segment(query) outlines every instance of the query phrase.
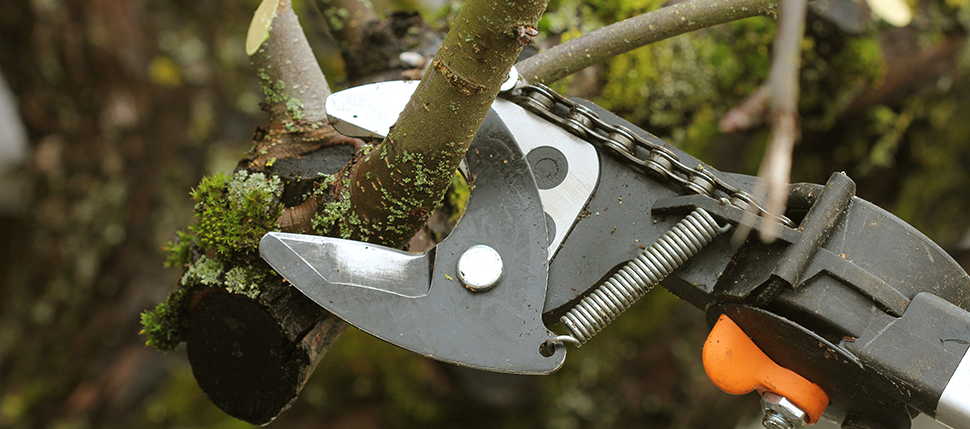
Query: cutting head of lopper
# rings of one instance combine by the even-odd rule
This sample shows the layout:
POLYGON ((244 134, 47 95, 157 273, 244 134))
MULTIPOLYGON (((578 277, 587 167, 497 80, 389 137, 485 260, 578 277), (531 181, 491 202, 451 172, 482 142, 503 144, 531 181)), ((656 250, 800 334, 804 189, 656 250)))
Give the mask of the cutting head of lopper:
POLYGON ((520 149, 498 116, 490 112, 466 155, 466 164, 474 176, 474 190, 465 213, 450 235, 429 252, 413 254, 371 244, 326 237, 280 233, 266 234, 260 245, 261 256, 277 271, 315 302, 358 328, 388 342, 435 359, 484 370, 525 374, 545 374, 557 370, 565 359, 565 347, 547 347, 554 335, 544 327, 541 314, 546 290, 548 266, 546 229, 537 186, 520 149))

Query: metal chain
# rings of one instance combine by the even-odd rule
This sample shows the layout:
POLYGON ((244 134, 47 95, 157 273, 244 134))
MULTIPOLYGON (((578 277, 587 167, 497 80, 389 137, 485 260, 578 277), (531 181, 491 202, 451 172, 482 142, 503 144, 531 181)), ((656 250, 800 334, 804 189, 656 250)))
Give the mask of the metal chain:
POLYGON ((725 198, 733 205, 743 210, 755 209, 757 213, 769 216, 794 229, 795 225, 788 217, 768 214, 749 194, 725 182, 700 165, 690 166, 685 164, 671 151, 638 135, 625 127, 606 123, 594 112, 580 104, 568 99, 542 84, 534 84, 517 87, 505 93, 510 100, 592 144, 599 145, 628 164, 659 180, 667 181, 678 186, 686 193, 699 194, 717 198, 725 198), (636 155, 637 147, 646 150, 648 154, 643 160, 636 155), (559 115, 556 111, 565 112, 559 115))
MULTIPOLYGON (((623 126, 608 124, 589 108, 568 99, 541 84, 516 87, 504 94, 510 100, 592 144, 600 146, 626 163, 659 180, 674 184, 686 194, 700 194, 727 202, 743 210, 756 210, 760 213, 766 213, 749 194, 727 183, 700 165, 692 167, 685 164, 672 151, 642 137, 623 126), (637 148, 647 151, 645 159, 637 157, 637 148)), ((618 272, 560 318, 569 335, 557 336, 546 343, 545 351, 549 352, 567 342, 580 346, 584 344, 667 276, 712 241, 718 235, 727 231, 729 226, 721 226, 703 209, 698 207, 660 238, 644 250, 642 254, 630 261, 618 272)), ((774 218, 790 227, 794 227, 793 222, 783 216, 774 218)))

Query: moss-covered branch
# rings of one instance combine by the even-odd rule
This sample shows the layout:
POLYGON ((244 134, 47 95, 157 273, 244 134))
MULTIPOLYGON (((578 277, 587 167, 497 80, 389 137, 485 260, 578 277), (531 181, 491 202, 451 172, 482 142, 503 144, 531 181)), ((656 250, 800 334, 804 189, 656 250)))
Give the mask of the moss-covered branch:
POLYGON ((164 246, 168 255, 166 266, 185 270, 176 290, 153 310, 143 313, 142 320, 148 344, 160 350, 173 350, 184 340, 193 303, 192 294, 214 288, 255 298, 259 295, 263 281, 271 270, 259 259, 257 249, 259 240, 266 232, 277 229, 277 219, 284 209, 279 201, 282 188, 279 178, 241 170, 232 175, 222 173, 205 177, 191 194, 195 202, 196 219, 187 232, 179 232, 178 237, 164 246))
POLYGON ((551 83, 622 53, 675 36, 700 29, 754 16, 775 16, 779 0, 689 0, 636 16, 599 29, 542 52, 515 65, 521 77, 532 83, 551 83))
POLYGON ((337 186, 337 198, 349 198, 346 213, 333 228, 343 229, 348 237, 395 246, 402 246, 427 219, 431 212, 440 202, 453 175, 523 46, 532 42, 529 38, 546 6, 546 0, 470 0, 464 6, 416 91, 387 138, 376 148, 351 168, 337 186))
POLYGON ((418 230, 441 200, 463 156, 523 45, 528 43, 546 1, 472 0, 466 5, 416 93, 389 137, 377 148, 343 170, 342 176, 289 177, 272 175, 278 163, 312 152, 324 145, 361 142, 337 135, 326 122, 325 99, 329 92, 288 0, 265 0, 256 13, 247 41, 247 52, 265 96, 264 108, 270 115, 267 127, 256 132, 254 148, 232 176, 219 175, 205 180, 194 193, 198 221, 171 246, 172 264, 186 268, 182 284, 158 309, 146 313, 144 319, 150 343, 169 350, 185 339, 196 380, 214 403, 229 414, 257 425, 269 422, 292 402, 323 353, 339 336, 345 325, 284 283, 258 256, 258 237, 270 230, 306 231, 310 225, 319 233, 357 238, 399 247, 418 230), (258 375, 269 370, 270 377, 258 375))
POLYGON ((197 381, 212 402, 232 416, 258 425, 271 421, 294 400, 319 359, 347 326, 344 322, 331 315, 284 282, 258 255, 258 242, 269 231, 307 232, 316 208, 314 188, 328 185, 324 177, 303 178, 298 174, 276 174, 278 165, 297 159, 324 146, 349 144, 359 148, 361 141, 341 136, 328 124, 324 101, 331 92, 308 44, 289 0, 265 0, 256 12, 245 47, 265 98, 262 108, 270 114, 268 124, 255 132, 253 149, 232 174, 218 174, 204 178, 194 192, 196 221, 165 247, 169 254, 167 265, 185 270, 179 285, 162 304, 143 314, 142 320, 148 344, 165 351, 173 349, 182 341, 188 342, 188 355, 197 381))

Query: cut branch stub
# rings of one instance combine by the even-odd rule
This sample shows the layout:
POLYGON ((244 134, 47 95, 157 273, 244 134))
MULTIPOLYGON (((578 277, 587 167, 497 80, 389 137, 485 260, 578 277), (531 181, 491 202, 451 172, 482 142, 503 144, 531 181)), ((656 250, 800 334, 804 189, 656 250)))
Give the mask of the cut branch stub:
MULTIPOLYGON (((328 313, 274 273, 267 272, 259 284, 259 295, 254 299, 212 287, 199 287, 191 289, 187 298, 188 331, 185 339, 193 372, 199 385, 212 403, 233 417, 255 424, 267 424, 292 404, 320 359, 346 328, 346 323, 328 313)), ((350 146, 329 146, 300 158, 284 158, 272 168, 279 171, 284 187, 282 200, 306 201, 284 210, 277 222, 279 229, 295 232, 309 232, 310 219, 315 215, 315 199, 304 196, 312 190, 313 180, 299 179, 303 173, 316 178, 316 172, 335 173, 350 157, 350 146)), ((248 267, 255 270, 259 265, 270 271, 268 265, 251 263, 248 267)))
POLYGON ((265 0, 258 8, 247 38, 247 52, 265 98, 265 108, 270 114, 270 124, 281 123, 287 120, 297 120, 313 122, 326 120, 325 100, 330 93, 329 86, 311 50, 305 35, 289 0, 265 0))
POLYGON ((346 323, 324 311, 285 284, 282 299, 295 314, 302 314, 301 319, 314 313, 314 309, 295 304, 302 300, 316 308, 319 319, 314 323, 306 334, 291 335, 290 330, 305 329, 306 320, 283 320, 282 330, 278 315, 272 315, 259 303, 240 295, 218 292, 209 293, 202 297, 192 314, 187 341, 188 357, 198 384, 212 401, 227 414, 252 424, 261 425, 269 423, 292 404, 316 365, 332 344, 347 327, 346 323))
MULTIPOLYGON (((361 161, 351 166, 334 186, 336 196, 350 198, 332 203, 351 207, 334 231, 386 245, 401 246, 422 225, 442 197, 458 165, 522 47, 514 29, 523 25, 535 26, 547 2, 538 0, 512 2, 485 0, 469 0, 435 59, 440 66, 432 67, 388 138, 361 161), (357 199, 347 195, 357 191, 357 199)), ((347 325, 322 310, 276 276, 267 276, 257 301, 220 292, 201 296, 192 312, 187 342, 194 375, 210 400, 229 414, 254 424, 268 424, 294 400, 316 363, 347 325)), ((270 117, 268 126, 255 135, 256 147, 244 164, 249 170, 272 171, 284 164, 273 155, 310 155, 318 143, 305 141, 306 136, 330 143, 344 141, 326 123, 324 101, 329 92, 288 0, 264 0, 250 34, 251 62, 263 88, 270 117)), ((305 229, 307 219, 333 210, 325 199, 315 213, 295 197, 283 220, 289 228, 305 229)), ((284 201, 290 192, 283 190, 284 201)))

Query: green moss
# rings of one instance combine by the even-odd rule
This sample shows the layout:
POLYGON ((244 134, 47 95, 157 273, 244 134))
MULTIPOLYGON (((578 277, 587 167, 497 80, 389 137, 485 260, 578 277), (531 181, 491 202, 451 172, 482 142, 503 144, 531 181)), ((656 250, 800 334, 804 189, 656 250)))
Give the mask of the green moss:
POLYGON ((226 255, 232 252, 254 253, 262 236, 267 232, 276 228, 276 220, 281 215, 283 208, 279 201, 282 190, 280 179, 276 177, 268 178, 262 173, 249 174, 245 171, 239 171, 230 178, 227 174, 218 174, 204 178, 198 187, 191 194, 197 203, 195 209, 197 216, 197 222, 189 228, 195 232, 202 248, 215 250, 219 254, 226 255))
POLYGON ((166 253, 166 259, 164 266, 168 268, 180 268, 186 266, 191 260, 191 247, 195 237, 189 231, 177 231, 176 235, 176 239, 168 242, 164 245, 162 250, 166 253))
POLYGON ((265 233, 278 229, 277 220, 283 209, 279 201, 282 190, 281 180, 276 177, 267 178, 264 174, 239 171, 232 175, 222 173, 205 177, 191 193, 195 202, 196 222, 189 226, 189 232, 179 231, 175 239, 167 243, 163 248, 167 255, 165 266, 170 267, 185 267, 178 289, 170 294, 167 300, 142 315, 143 334, 148 337, 147 344, 162 350, 173 350, 184 337, 184 321, 180 312, 188 289, 200 286, 220 288, 256 299, 260 292, 259 285, 271 270, 259 257, 257 251, 259 241, 265 233), (193 254, 203 254, 192 262, 193 254))
POLYGON ((154 309, 146 311, 141 314, 141 322, 144 329, 139 333, 147 336, 146 345, 150 346, 162 351, 170 351, 175 349, 184 336, 184 330, 178 323, 180 313, 186 293, 185 289, 178 289, 170 293, 166 301, 158 304, 154 309))

